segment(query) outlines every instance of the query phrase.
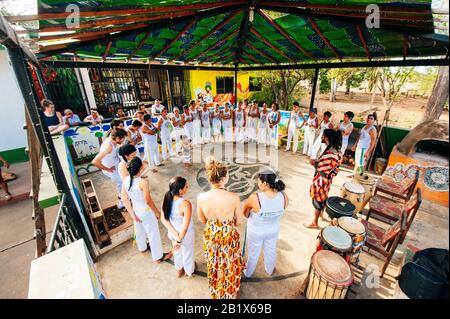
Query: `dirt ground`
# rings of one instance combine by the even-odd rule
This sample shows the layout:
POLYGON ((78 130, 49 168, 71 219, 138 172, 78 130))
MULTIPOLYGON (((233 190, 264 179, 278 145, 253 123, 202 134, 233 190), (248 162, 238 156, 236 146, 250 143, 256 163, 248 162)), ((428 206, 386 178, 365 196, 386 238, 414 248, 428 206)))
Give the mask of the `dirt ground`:
MULTIPOLYGON (((343 114, 347 111, 351 111, 355 113, 355 121, 363 121, 366 114, 370 112, 376 111, 379 118, 380 124, 383 120, 386 108, 380 95, 375 100, 374 104, 370 104, 371 95, 363 93, 352 93, 349 95, 345 95, 344 92, 337 92, 336 101, 330 103, 328 94, 321 94, 317 96, 315 105, 318 109, 319 115, 328 110, 335 114, 333 121, 337 123, 343 118, 343 114)), ((406 97, 402 96, 395 101, 389 116, 388 126, 392 126, 409 129, 413 128, 420 122, 426 106, 427 99, 420 97, 406 97)), ((439 119, 449 121, 449 112, 445 110, 439 119)), ((309 97, 302 99, 302 105, 309 105, 309 97)))

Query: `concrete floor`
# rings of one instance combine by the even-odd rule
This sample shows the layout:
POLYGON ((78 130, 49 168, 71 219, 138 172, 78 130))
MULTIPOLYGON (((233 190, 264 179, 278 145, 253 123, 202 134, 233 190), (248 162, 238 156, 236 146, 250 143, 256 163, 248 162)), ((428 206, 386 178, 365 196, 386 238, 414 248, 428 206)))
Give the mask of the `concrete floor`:
MULTIPOLYGON (((32 203, 30 199, 13 202, 10 202, 5 205, 0 206, 0 299, 6 299, 27 298, 28 292, 29 273, 31 261, 35 258, 36 246, 34 239, 34 224, 32 218, 32 203)), ((11 182, 11 189, 23 192, 30 192, 30 183, 28 163, 21 163, 18 165, 13 165, 9 171, 19 174, 19 178, 11 182)), ((45 210, 46 225, 47 231, 47 240, 49 241, 51 232, 55 221, 58 207, 56 206, 45 210)))
MULTIPOLYGON (((290 200, 290 204, 281 222, 280 239, 278 243, 278 259, 275 273, 271 278, 265 274, 261 258, 253 278, 249 280, 244 280, 241 286, 240 298, 301 298, 300 293, 301 287, 308 271, 311 256, 315 250, 316 240, 319 231, 306 229, 301 225, 312 220, 313 209, 309 195, 309 188, 313 174, 313 168, 303 156, 279 151, 278 173, 287 186, 286 192, 290 200)), ((170 263, 156 264, 152 262, 148 253, 139 253, 130 240, 100 257, 96 265, 108 298, 209 298, 207 281, 205 277, 206 265, 202 249, 202 234, 203 226, 195 218, 196 242, 196 261, 198 265, 198 273, 191 278, 177 278, 173 267, 170 263)), ((395 287, 394 277, 398 275, 399 265, 407 244, 411 243, 421 248, 436 247, 449 248, 448 236, 449 226, 448 209, 429 203, 424 203, 413 224, 403 245, 399 247, 384 277, 380 281, 380 287, 369 289, 364 285, 355 285, 347 298, 391 298, 395 287)), ((196 206, 196 195, 205 190, 202 175, 202 165, 196 164, 190 169, 186 169, 171 159, 156 173, 149 173, 152 197, 157 205, 161 203, 164 193, 167 189, 170 178, 179 174, 187 178, 191 187, 186 197, 196 206)), ((116 193, 111 191, 115 186, 102 174, 98 172, 86 177, 93 179, 101 204, 115 202, 116 193)), ((343 169, 334 180, 330 195, 339 195, 341 186, 347 181, 350 171, 343 169)), ((360 265, 364 268, 370 265, 376 265, 381 269, 383 261, 363 252, 360 259, 360 265)), ((246 193, 250 193, 255 188, 255 181, 247 178, 232 186, 246 193)), ((171 247, 164 227, 159 225, 165 251, 169 251, 171 247)), ((244 239, 245 226, 241 226, 239 230, 241 235, 241 245, 244 239)), ((255 169, 248 166, 245 170, 255 175, 255 169)), ((364 274, 356 269, 355 276, 361 278, 364 274)), ((235 176, 247 176, 238 169, 235 176)), ((321 222, 321 227, 328 224, 321 222)))

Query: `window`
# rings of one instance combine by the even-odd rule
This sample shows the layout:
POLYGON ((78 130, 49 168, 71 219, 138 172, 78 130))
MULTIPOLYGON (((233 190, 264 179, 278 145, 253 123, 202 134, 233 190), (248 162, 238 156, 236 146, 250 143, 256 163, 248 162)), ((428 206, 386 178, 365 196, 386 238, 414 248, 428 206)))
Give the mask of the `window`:
POLYGON ((261 79, 260 77, 250 77, 249 80, 249 90, 250 92, 254 92, 261 91, 262 88, 261 79))
POLYGON ((217 94, 222 94, 233 93, 234 91, 234 78, 232 77, 216 77, 216 82, 217 94))

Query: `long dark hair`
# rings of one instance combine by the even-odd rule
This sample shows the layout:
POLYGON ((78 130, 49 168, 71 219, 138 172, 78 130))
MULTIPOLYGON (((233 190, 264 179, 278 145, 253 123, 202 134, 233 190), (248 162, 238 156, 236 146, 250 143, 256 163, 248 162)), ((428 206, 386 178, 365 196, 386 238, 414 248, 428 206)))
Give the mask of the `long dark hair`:
POLYGON ((279 191, 284 191, 286 187, 284 183, 281 179, 278 179, 276 174, 270 171, 266 171, 259 174, 258 175, 259 180, 268 184, 270 188, 279 191))
POLYGON ((181 190, 186 187, 187 180, 181 176, 177 176, 177 177, 172 178, 169 183, 169 191, 167 191, 164 197, 162 207, 163 212, 166 220, 169 220, 171 212, 174 196, 179 196, 180 190, 181 190))
POLYGON ((329 149, 334 148, 336 151, 340 152, 340 151, 342 144, 342 132, 339 130, 329 129, 325 129, 323 133, 324 136, 328 138, 329 142, 328 146, 327 147, 324 152, 328 151, 329 149))
POLYGON ((128 161, 126 157, 126 156, 130 156, 128 155, 132 154, 137 151, 137 150, 134 145, 128 144, 124 144, 126 145, 121 146, 118 151, 119 156, 121 156, 125 162, 129 162, 128 161))
POLYGON ((130 181, 129 190, 131 189, 133 181, 133 178, 137 175, 140 170, 142 166, 142 162, 140 158, 138 157, 134 157, 129 163, 128 161, 127 169, 130 176, 130 181))

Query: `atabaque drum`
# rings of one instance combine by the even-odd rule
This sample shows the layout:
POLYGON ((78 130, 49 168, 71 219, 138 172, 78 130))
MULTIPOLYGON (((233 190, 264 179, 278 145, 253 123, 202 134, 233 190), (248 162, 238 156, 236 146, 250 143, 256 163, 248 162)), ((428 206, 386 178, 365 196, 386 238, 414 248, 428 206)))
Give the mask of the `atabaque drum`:
POLYGON ((346 182, 341 189, 341 197, 345 199, 347 199, 355 206, 355 210, 356 212, 360 212, 363 210, 364 206, 365 189, 364 188, 361 184, 350 182, 346 182))
POLYGON ((359 260, 359 256, 365 243, 366 239, 366 230, 364 224, 357 219, 350 217, 342 217, 338 219, 338 226, 348 233, 352 239, 352 250, 350 258, 350 263, 357 264, 359 260))
POLYGON ((364 173, 365 174, 355 174, 354 179, 353 177, 352 182, 357 183, 358 183, 363 186, 365 190, 365 194, 363 202, 363 207, 367 206, 366 205, 370 200, 370 199, 373 195, 375 188, 376 182, 377 180, 369 175, 364 173))
POLYGON ((331 219, 338 218, 346 216, 353 216, 355 213, 355 205, 354 205, 347 199, 340 197, 336 196, 332 196, 327 199, 326 204, 326 211, 329 216, 331 219))
POLYGON ((329 250, 334 252, 338 254, 344 258, 348 262, 350 262, 351 254, 353 246, 351 237, 346 231, 339 227, 335 226, 327 226, 321 230, 318 236, 318 240, 317 244, 316 251, 325 250, 329 250))
POLYGON ((323 250, 315 253, 312 257, 308 277, 308 284, 306 290, 306 299, 344 299, 350 286, 353 282, 353 275, 349 265, 342 257, 331 251, 323 250))

